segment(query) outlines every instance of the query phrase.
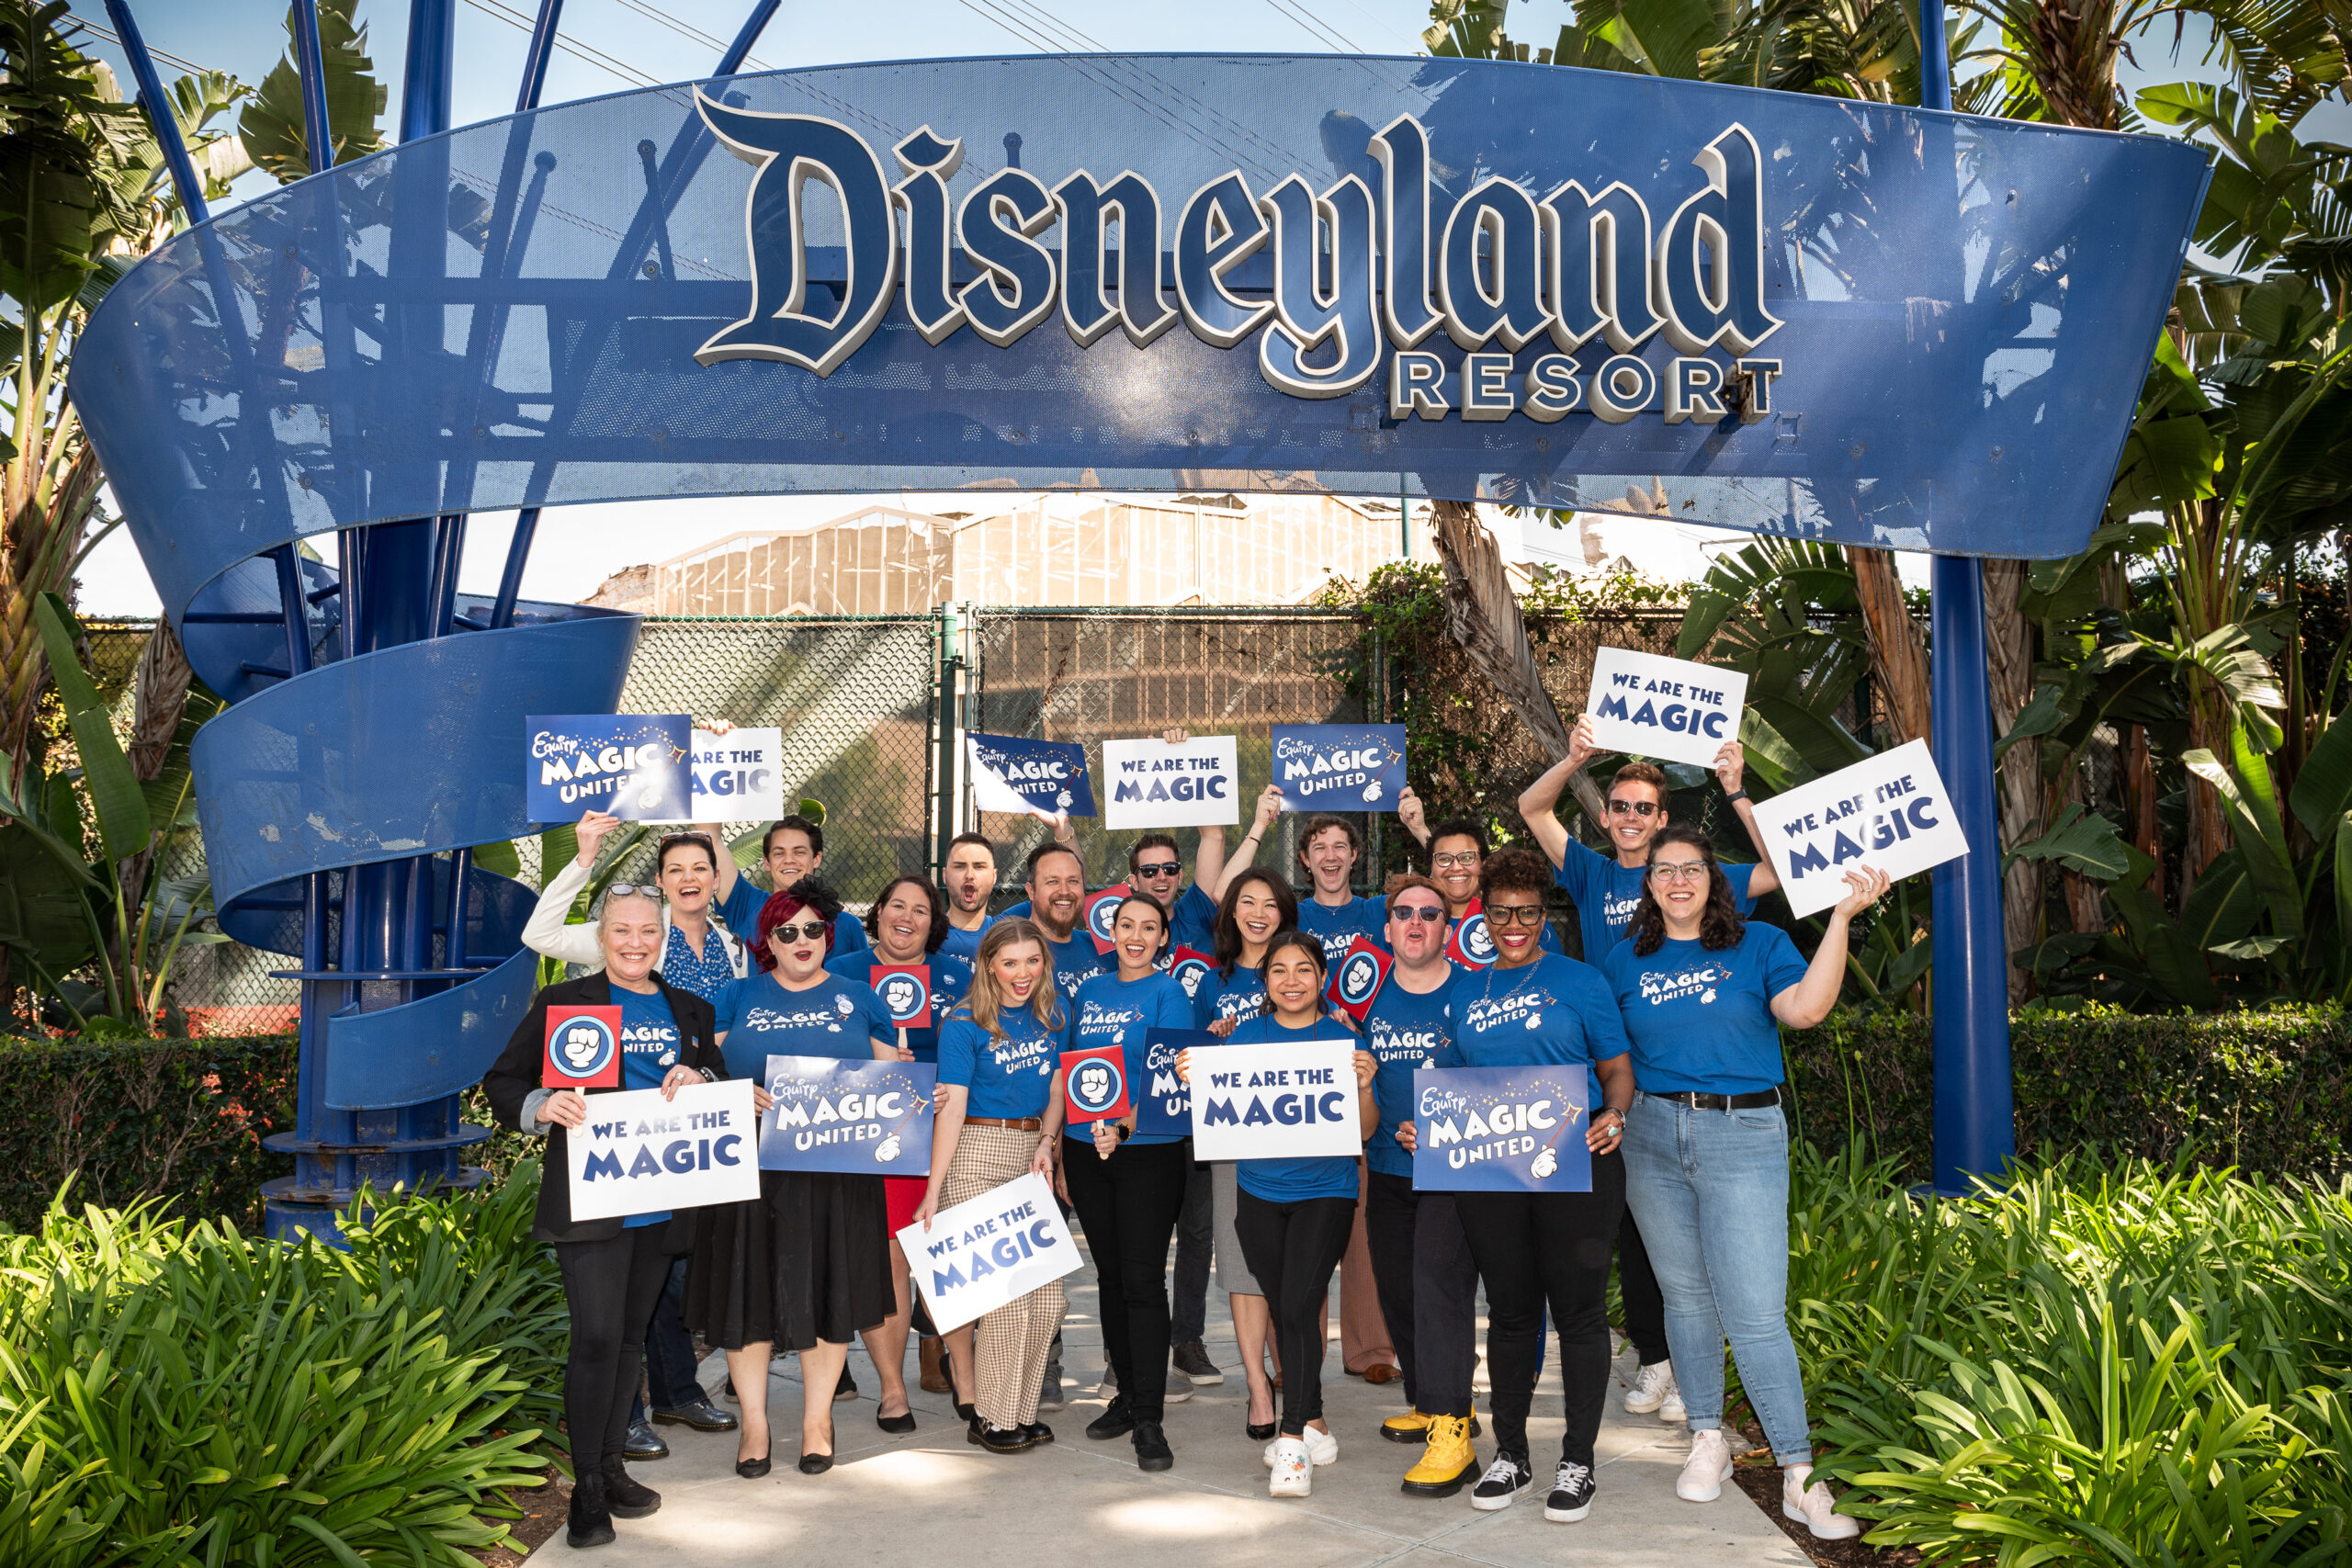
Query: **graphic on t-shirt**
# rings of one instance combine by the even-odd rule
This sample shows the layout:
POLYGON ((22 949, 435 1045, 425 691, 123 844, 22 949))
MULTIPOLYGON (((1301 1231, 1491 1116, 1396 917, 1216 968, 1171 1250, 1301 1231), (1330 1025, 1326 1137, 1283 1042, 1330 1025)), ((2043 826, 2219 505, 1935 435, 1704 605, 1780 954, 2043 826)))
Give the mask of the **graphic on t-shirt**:
POLYGON ((1481 1033, 1508 1024, 1518 1023, 1531 1032, 1541 1027, 1544 1009, 1559 1002, 1545 987, 1524 991, 1516 990, 1499 998, 1479 998, 1469 1003, 1464 1014, 1464 1027, 1473 1032, 1481 1033))
POLYGON ((1653 1006, 1694 997, 1701 1005, 1715 1002, 1722 987, 1731 980, 1734 972, 1728 963, 1719 958, 1676 973, 1645 972, 1640 976, 1640 998, 1653 1006))
POLYGON ((847 996, 836 994, 831 1006, 817 1006, 792 1010, 762 1004, 752 1006, 741 1014, 736 1027, 756 1032, 764 1031, 822 1030, 829 1032, 842 1032, 842 1021, 854 1013, 854 1005, 847 996))
POLYGON ((652 1054, 658 1065, 665 1069, 676 1063, 679 1054, 679 1033, 673 1023, 625 1024, 621 1032, 622 1048, 625 1055, 652 1054))
POLYGON ((1107 1007, 1098 998, 1090 998, 1085 1000, 1077 1026, 1080 1036, 1106 1035, 1110 1043, 1124 1043, 1126 1027, 1141 1021, 1145 1011, 1139 1007, 1132 1006, 1116 1008, 1107 1007))

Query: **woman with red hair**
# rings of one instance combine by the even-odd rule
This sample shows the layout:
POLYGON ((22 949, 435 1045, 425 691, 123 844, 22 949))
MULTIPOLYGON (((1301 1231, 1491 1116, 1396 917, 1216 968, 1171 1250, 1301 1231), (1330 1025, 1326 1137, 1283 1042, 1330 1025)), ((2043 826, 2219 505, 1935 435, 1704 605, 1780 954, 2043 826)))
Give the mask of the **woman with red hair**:
MULTIPOLYGON (((881 1176, 763 1169, 760 1201, 702 1209, 689 1279, 686 1321, 725 1351, 742 1414, 737 1470, 747 1480, 769 1473, 771 1445, 766 1397, 773 1345, 799 1352, 804 1393, 799 1470, 819 1475, 832 1464, 831 1398, 854 1336, 884 1324, 895 1305, 881 1176)), ((773 1102, 765 1088, 770 1055, 898 1060, 894 1026, 871 987, 826 971, 840 899, 820 881, 806 877, 767 899, 758 917, 753 959, 762 972, 731 983, 717 1003, 717 1038, 729 1074, 753 1081, 755 1107, 764 1115, 773 1102)))

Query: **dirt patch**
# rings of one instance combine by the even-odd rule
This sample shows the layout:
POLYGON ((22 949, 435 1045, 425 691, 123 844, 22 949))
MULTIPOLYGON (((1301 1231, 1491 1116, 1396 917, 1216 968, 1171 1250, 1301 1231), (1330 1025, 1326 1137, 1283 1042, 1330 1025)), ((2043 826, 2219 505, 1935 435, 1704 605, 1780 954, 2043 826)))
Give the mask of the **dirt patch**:
MULTIPOLYGON (((1732 1480, 1818 1568, 1915 1568, 1923 1561, 1918 1551, 1909 1548, 1872 1548, 1860 1539, 1826 1541, 1816 1539, 1803 1524, 1788 1518, 1782 1512, 1783 1470, 1774 1462, 1759 1427, 1749 1424, 1741 1428, 1752 1452, 1736 1463, 1732 1480)), ((1860 1520, 1867 1530, 1871 1521, 1860 1520)))
POLYGON ((565 1527, 572 1487, 571 1480, 551 1462, 543 1470, 544 1483, 537 1487, 514 1489, 501 1495, 501 1501, 518 1517, 505 1520, 513 1545, 472 1550, 469 1554, 488 1568, 519 1568, 528 1554, 565 1527))

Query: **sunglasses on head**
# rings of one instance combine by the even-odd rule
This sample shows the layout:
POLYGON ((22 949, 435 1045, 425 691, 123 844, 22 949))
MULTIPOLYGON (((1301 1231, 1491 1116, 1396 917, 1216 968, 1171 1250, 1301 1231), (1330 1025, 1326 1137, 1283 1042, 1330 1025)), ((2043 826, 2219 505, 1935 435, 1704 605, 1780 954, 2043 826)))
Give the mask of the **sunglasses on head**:
POLYGON ((1655 815, 1659 808, 1657 803, 1648 801, 1634 801, 1611 798, 1607 803, 1608 811, 1613 815, 1634 815, 1645 818, 1655 815))
POLYGON ((1165 863, 1139 863, 1134 867, 1134 874, 1146 877, 1176 876, 1181 874, 1181 862, 1172 861, 1165 863))
POLYGON ((657 857, 680 843, 697 843, 708 850, 712 849, 712 840, 708 835, 698 831, 681 831, 663 835, 657 840, 657 857))
POLYGON ((658 886, 624 883, 616 883, 608 886, 606 897, 640 896, 665 902, 665 895, 658 886))
POLYGON ((801 941, 820 942, 825 935, 826 926, 820 921, 810 921, 799 924, 782 924, 773 928, 770 933, 772 939, 779 939, 788 945, 801 941))
POLYGON ((1400 906, 1394 907, 1390 912, 1391 918, 1408 924, 1414 921, 1437 922, 1447 919, 1443 906, 1400 906))

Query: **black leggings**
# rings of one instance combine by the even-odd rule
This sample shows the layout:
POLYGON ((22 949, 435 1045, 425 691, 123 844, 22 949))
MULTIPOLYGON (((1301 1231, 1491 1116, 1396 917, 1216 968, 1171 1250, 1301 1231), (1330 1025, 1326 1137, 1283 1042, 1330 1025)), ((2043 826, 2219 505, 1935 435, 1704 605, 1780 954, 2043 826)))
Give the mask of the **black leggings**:
POLYGON ((1610 1259, 1624 1204, 1625 1176, 1621 1154, 1592 1155, 1592 1191, 1583 1193, 1460 1192, 1454 1195, 1464 1233, 1486 1284, 1489 1306, 1488 1351, 1493 1421, 1498 1450, 1528 1457, 1527 1426, 1539 1366, 1542 1314, 1547 1302, 1560 1341, 1566 1422, 1561 1458, 1590 1467, 1611 1372, 1611 1343, 1606 1315, 1606 1293, 1610 1259))
POLYGON ((1328 1197, 1277 1203, 1261 1199, 1244 1189, 1238 1194, 1235 1230, 1250 1271, 1265 1292, 1283 1377, 1279 1431, 1286 1437, 1301 1436, 1308 1423, 1323 1416, 1320 1373, 1324 1352, 1321 1314, 1331 1280, 1351 1242, 1356 1210, 1354 1198, 1328 1197))
POLYGON ((1644 1367, 1669 1359, 1662 1291, 1651 1264, 1629 1202, 1625 1208, 1617 1238, 1617 1264, 1625 1330, 1644 1367))
POLYGON ((1106 1161, 1087 1143, 1063 1140, 1063 1168, 1072 1205, 1078 1213, 1098 1275, 1100 1320, 1107 1361, 1116 1375, 1118 1389, 1138 1419, 1162 1419, 1170 1347, 1170 1309, 1165 1282, 1169 1247, 1182 1207, 1192 1162, 1186 1143, 1121 1145, 1106 1161))
POLYGON ((669 1275, 673 1257, 661 1245, 670 1225, 664 1222, 626 1229, 609 1240, 560 1243, 555 1247, 571 1320, 570 1347, 565 1373, 565 1415, 576 1473, 586 1474, 622 1458, 631 1406, 639 1392, 645 1327, 669 1275))

